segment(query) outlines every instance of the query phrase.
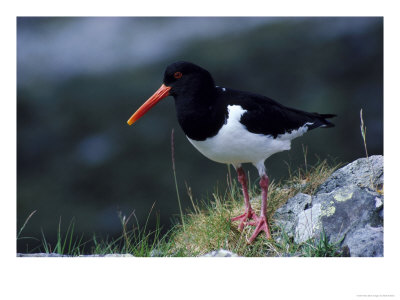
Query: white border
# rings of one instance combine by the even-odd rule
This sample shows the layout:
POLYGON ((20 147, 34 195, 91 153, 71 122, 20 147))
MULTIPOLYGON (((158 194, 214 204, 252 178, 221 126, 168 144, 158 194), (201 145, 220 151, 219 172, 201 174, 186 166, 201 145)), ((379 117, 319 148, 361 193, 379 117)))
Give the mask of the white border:
POLYGON ((3 6, 1 14, 1 102, 3 108, 1 122, 2 151, 1 160, 2 205, 0 222, 1 230, 1 289, 2 299, 48 299, 52 298, 71 299, 105 299, 153 299, 157 297, 170 299, 214 299, 218 297, 225 299, 247 299, 256 297, 262 299, 364 299, 359 294, 383 294, 400 296, 398 284, 398 225, 399 200, 395 189, 398 171, 397 147, 398 131, 399 69, 398 11, 395 1, 274 1, 198 1, 194 2, 169 0, 156 2, 112 1, 17 1, 3 6), (15 201, 16 179, 15 165, 16 157, 16 61, 16 16, 157 16, 161 15, 184 16, 384 16, 385 36, 385 191, 385 258, 366 258, 317 259, 299 258, 197 259, 191 258, 158 259, 122 258, 98 259, 39 259, 15 258, 15 243, 16 205, 15 201))

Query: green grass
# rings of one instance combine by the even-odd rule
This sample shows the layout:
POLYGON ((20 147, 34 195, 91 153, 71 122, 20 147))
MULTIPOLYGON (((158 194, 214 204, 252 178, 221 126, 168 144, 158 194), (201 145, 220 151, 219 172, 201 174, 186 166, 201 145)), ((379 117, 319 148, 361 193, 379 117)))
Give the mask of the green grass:
POLYGON ((113 239, 106 238, 101 240, 94 234, 91 238, 84 240, 84 234, 78 235, 74 232, 75 226, 75 219, 71 220, 65 232, 62 232, 62 223, 60 218, 55 244, 49 243, 42 229, 41 239, 20 236, 33 214, 32 212, 19 231, 17 236, 17 240, 24 239, 32 239, 40 241, 40 245, 28 252, 36 253, 39 252, 48 254, 53 253, 63 255, 77 256, 87 254, 105 255, 108 254, 129 254, 140 257, 153 256, 163 256, 163 253, 167 253, 169 245, 167 238, 169 234, 161 235, 161 228, 158 217, 157 220, 156 229, 148 231, 147 226, 151 212, 151 210, 143 227, 140 226, 136 217, 133 212, 127 217, 119 212, 119 217, 121 224, 121 235, 113 239))
POLYGON ((328 239, 324 230, 322 230, 318 242, 314 241, 316 240, 311 240, 305 243, 303 248, 302 249, 304 256, 311 257, 336 257, 341 256, 340 250, 340 246, 339 245, 341 241, 334 243, 329 243, 328 239))
POLYGON ((74 234, 75 223, 74 219, 71 220, 64 235, 61 229, 61 219, 60 217, 57 233, 57 241, 53 249, 51 245, 47 241, 44 233, 42 229, 42 243, 43 249, 45 253, 54 253, 64 255, 71 255, 76 256, 81 254, 84 248, 83 235, 79 236, 74 234))
MULTIPOLYGON (((166 234, 162 234, 161 226, 158 221, 155 230, 148 230, 148 222, 152 211, 150 211, 144 226, 140 225, 134 213, 128 216, 120 214, 121 230, 120 237, 113 239, 100 239, 94 235, 90 238, 85 240, 83 235, 78 236, 74 231, 74 220, 71 221, 66 231, 62 234, 60 217, 56 244, 51 246, 42 231, 41 244, 35 251, 76 256, 86 253, 103 255, 115 253, 124 254, 130 254, 141 257, 154 256, 198 256, 222 248, 236 253, 241 256, 251 257, 260 256, 300 256, 315 257, 338 256, 338 246, 329 243, 324 235, 318 241, 310 240, 301 244, 294 243, 293 239, 274 224, 273 213, 290 198, 300 192, 309 194, 313 194, 319 185, 327 179, 338 166, 330 166, 326 161, 322 161, 313 166, 290 172, 290 179, 277 183, 272 181, 269 188, 268 201, 268 218, 273 239, 268 240, 261 234, 250 246, 247 242, 255 228, 247 225, 241 233, 237 228, 237 222, 231 223, 229 219, 242 213, 243 208, 243 195, 240 187, 228 170, 228 188, 221 192, 217 190, 212 194, 212 199, 194 200, 189 187, 187 191, 193 207, 185 214, 181 214, 179 220, 166 234)), ((259 215, 261 198, 258 182, 249 183, 249 192, 253 207, 259 215)), ((21 234, 32 214, 27 219, 19 231, 17 238, 22 239, 21 234)))
MULTIPOLYGON (((327 244, 327 239, 323 240, 325 244, 320 245, 315 241, 311 240, 301 244, 295 244, 292 239, 288 237, 286 233, 276 226, 273 219, 273 213, 291 197, 300 192, 309 194, 313 194, 318 186, 328 178, 338 166, 330 167, 327 162, 323 161, 305 171, 300 169, 290 175, 289 179, 279 183, 271 182, 269 189, 268 208, 267 212, 273 239, 268 241, 262 234, 250 246, 247 242, 255 228, 247 225, 241 233, 237 228, 237 223, 230 222, 230 218, 243 213, 243 198, 241 190, 236 181, 228 182, 229 187, 224 193, 214 192, 212 200, 206 199, 199 204, 193 204, 192 211, 184 215, 185 227, 177 225, 170 234, 170 250, 167 255, 173 256, 177 253, 186 256, 197 256, 221 248, 234 252, 241 256, 322 256, 323 248, 332 248, 332 251, 325 251, 326 256, 333 256, 337 249, 332 245, 327 244)), ((249 192, 253 207, 258 215, 260 208, 260 192, 257 183, 250 185, 249 192)))

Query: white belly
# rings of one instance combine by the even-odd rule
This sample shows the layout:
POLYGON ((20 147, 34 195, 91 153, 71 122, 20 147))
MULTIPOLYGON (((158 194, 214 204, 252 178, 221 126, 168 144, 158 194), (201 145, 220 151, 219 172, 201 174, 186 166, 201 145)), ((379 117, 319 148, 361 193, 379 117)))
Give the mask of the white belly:
POLYGON ((249 132, 244 125, 239 122, 240 118, 247 111, 238 105, 227 106, 229 112, 227 122, 222 126, 217 135, 202 141, 198 141, 188 138, 195 148, 208 158, 217 162, 237 165, 243 163, 252 163, 256 164, 262 162, 275 153, 290 149, 291 140, 296 137, 300 136, 307 131, 307 126, 302 127, 289 133, 278 135, 276 139, 269 135, 257 134, 249 132))

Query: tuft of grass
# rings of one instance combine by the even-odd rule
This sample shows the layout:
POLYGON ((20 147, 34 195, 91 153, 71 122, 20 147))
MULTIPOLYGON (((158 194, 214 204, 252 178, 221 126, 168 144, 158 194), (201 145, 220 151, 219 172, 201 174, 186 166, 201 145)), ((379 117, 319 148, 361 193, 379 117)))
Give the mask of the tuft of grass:
MULTIPOLYGON (((241 256, 286 256, 301 255, 305 245, 297 245, 274 224, 273 215, 277 209, 283 205, 291 197, 300 192, 313 194, 318 186, 328 178, 338 166, 330 167, 326 160, 310 167, 306 171, 299 169, 287 180, 279 183, 272 182, 269 187, 267 212, 273 239, 268 241, 262 234, 249 246, 247 242, 254 230, 253 226, 246 226, 242 232, 238 231, 237 222, 231 223, 231 218, 242 213, 244 208, 241 189, 235 181, 228 180, 228 189, 223 193, 214 192, 212 201, 202 201, 200 205, 193 205, 192 211, 185 216, 185 229, 179 225, 171 232, 170 243, 171 247, 168 255, 198 256, 217 249, 223 248, 236 253, 241 256)), ((261 199, 258 184, 249 187, 249 194, 253 208, 259 215, 261 206, 261 199)), ((314 257, 318 253, 310 253, 314 257)))
POLYGON ((330 243, 327 237, 324 229, 323 229, 320 235, 320 239, 316 242, 312 240, 306 242, 302 248, 303 254, 304 256, 311 257, 337 257, 342 256, 340 250, 340 246, 341 241, 334 243, 330 243))
MULTIPOLYGON (((105 239, 99 239, 94 233, 92 238, 84 241, 84 235, 77 236, 75 232, 75 219, 72 219, 68 227, 64 233, 62 229, 60 216, 56 240, 54 245, 50 244, 43 231, 41 231, 41 244, 26 253, 33 252, 55 253, 63 255, 76 256, 87 254, 94 254, 101 255, 118 253, 119 254, 129 254, 140 257, 155 256, 166 256, 170 247, 168 240, 169 232, 162 234, 162 229, 160 225, 158 215, 157 218, 155 230, 148 230, 147 227, 154 203, 142 228, 133 211, 127 218, 120 211, 118 215, 121 223, 122 231, 121 236, 110 240, 107 236, 105 239)), ((34 213, 33 211, 20 230, 17 239, 21 239, 20 234, 28 221, 34 213)))
POLYGON ((42 245, 45 253, 55 253, 63 255, 74 255, 72 256, 80 255, 84 251, 83 234, 81 236, 77 236, 74 234, 75 222, 74 218, 71 220, 66 231, 64 235, 62 234, 61 225, 61 218, 60 216, 57 234, 56 245, 52 248, 51 244, 47 242, 46 238, 42 229, 42 245))
POLYGON ((115 239, 107 239, 99 241, 95 235, 92 241, 94 245, 90 252, 93 254, 97 254, 101 255, 118 253, 119 254, 130 254, 137 257, 160 256, 165 256, 165 254, 168 250, 169 246, 167 239, 169 232, 163 235, 159 221, 159 217, 156 218, 156 227, 152 230, 148 230, 148 224, 151 213, 154 207, 154 203, 142 228, 134 212, 133 212, 127 217, 120 212, 119 217, 121 223, 122 231, 121 235, 115 239), (129 224, 131 220, 133 224, 129 224))

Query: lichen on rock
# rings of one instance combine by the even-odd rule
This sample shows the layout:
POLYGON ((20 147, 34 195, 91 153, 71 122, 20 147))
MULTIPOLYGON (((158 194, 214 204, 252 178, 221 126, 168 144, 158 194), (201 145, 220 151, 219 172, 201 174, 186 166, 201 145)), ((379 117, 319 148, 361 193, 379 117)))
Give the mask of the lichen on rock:
POLYGON ((372 156, 368 159, 361 158, 336 171, 317 189, 317 193, 312 196, 300 193, 288 200, 286 204, 277 210, 274 215, 275 223, 283 229, 289 236, 293 237, 296 243, 301 243, 311 239, 319 240, 322 230, 331 243, 337 243, 352 256, 383 256, 383 195, 376 190, 383 185, 383 156, 372 156))

